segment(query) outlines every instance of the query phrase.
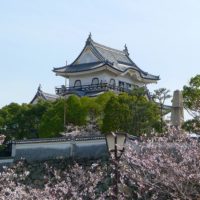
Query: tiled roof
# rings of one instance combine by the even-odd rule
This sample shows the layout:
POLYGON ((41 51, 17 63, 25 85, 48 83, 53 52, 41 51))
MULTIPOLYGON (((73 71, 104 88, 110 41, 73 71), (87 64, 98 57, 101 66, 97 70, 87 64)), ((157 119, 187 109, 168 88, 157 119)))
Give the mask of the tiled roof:
POLYGON ((104 60, 108 60, 110 62, 123 62, 125 64, 132 65, 134 64, 130 59, 127 53, 124 51, 117 50, 100 44, 93 41, 91 41, 91 45, 93 45, 96 50, 101 54, 104 59, 104 60))
POLYGON ((49 101, 54 100, 58 98, 58 96, 53 94, 42 92, 42 96, 47 100, 51 100, 49 101))
POLYGON ((7 144, 24 144, 37 143, 41 143, 58 142, 75 141, 82 141, 99 140, 105 140, 105 137, 103 136, 85 136, 87 137, 81 136, 77 136, 73 137, 69 136, 69 137, 52 138, 46 138, 32 139, 20 140, 16 140, 8 141, 7 144))
POLYGON ((70 72, 70 73, 82 71, 86 71, 94 69, 102 66, 103 64, 104 66, 104 62, 91 62, 93 63, 88 63, 78 64, 68 65, 58 69, 60 73, 61 71, 61 73, 64 72, 70 72))
POLYGON ((54 72, 65 73, 65 72, 69 73, 73 73, 87 71, 99 68, 103 66, 108 65, 112 68, 118 71, 123 72, 127 71, 128 70, 133 70, 138 71, 141 77, 145 79, 159 80, 159 77, 157 76, 152 75, 145 72, 144 72, 138 68, 134 66, 129 65, 125 66, 121 64, 117 64, 117 66, 115 63, 111 63, 107 61, 102 61, 104 62, 98 62, 88 63, 78 64, 68 65, 58 69, 54 69, 54 72))
POLYGON ((111 48, 101 44, 95 42, 91 39, 91 35, 90 35, 86 42, 86 44, 84 48, 80 54, 77 58, 72 64, 65 66, 57 68, 54 68, 53 71, 57 73, 72 73, 85 71, 90 70, 101 67, 107 64, 111 67, 121 72, 124 72, 128 70, 135 70, 139 73, 142 78, 147 79, 155 80, 159 80, 159 76, 152 75, 142 70, 133 62, 129 56, 128 50, 126 46, 125 45, 125 49, 121 51, 116 49, 111 48), (89 48, 94 55, 98 58, 99 62, 97 62, 78 64, 76 62, 82 54, 82 52, 87 48, 89 48))
POLYGON ((59 96, 57 95, 46 93, 41 90, 41 86, 39 86, 37 92, 34 97, 30 103, 32 104, 35 100, 35 99, 39 98, 40 99, 51 101, 55 101, 59 96))

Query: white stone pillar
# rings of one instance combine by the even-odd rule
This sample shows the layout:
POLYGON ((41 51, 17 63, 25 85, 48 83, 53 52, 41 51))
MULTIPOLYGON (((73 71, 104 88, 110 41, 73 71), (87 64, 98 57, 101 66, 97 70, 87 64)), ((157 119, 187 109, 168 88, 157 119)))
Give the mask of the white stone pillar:
POLYGON ((174 92, 172 102, 171 120, 172 125, 177 127, 181 127, 184 121, 184 116, 183 105, 183 101, 182 92, 178 90, 177 90, 175 91, 174 92))

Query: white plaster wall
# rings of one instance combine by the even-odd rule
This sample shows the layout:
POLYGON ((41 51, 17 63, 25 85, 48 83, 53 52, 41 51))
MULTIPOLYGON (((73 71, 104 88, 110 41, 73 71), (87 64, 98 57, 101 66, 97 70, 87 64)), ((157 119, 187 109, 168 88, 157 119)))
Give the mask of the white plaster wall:
POLYGON ((12 158, 2 158, 4 159, 0 159, 0 165, 4 164, 13 163, 14 159, 12 158))
POLYGON ((30 149, 45 148, 62 149, 68 148, 71 147, 72 144, 81 145, 86 145, 86 146, 90 144, 103 144, 105 143, 105 139, 100 139, 102 140, 91 140, 69 141, 58 142, 54 142, 32 143, 24 143, 26 144, 20 143, 16 144, 12 144, 12 150, 17 151, 15 150, 24 149, 30 149))
POLYGON ((55 158, 62 157, 70 157, 72 152, 71 149, 72 147, 70 142, 66 141, 59 141, 55 142, 51 142, 33 143, 29 143, 13 144, 13 146, 16 146, 14 159, 17 160, 23 158, 27 160, 42 160, 55 158))
POLYGON ((117 86, 120 80, 121 81, 128 83, 132 85, 138 85, 139 87, 144 86, 144 84, 135 80, 132 78, 127 74, 123 76, 117 76, 115 80, 116 80, 117 86))
POLYGON ((46 143, 34 143, 20 144, 16 144, 15 147, 16 150, 23 149, 30 149, 45 148, 59 149, 63 149, 70 148, 71 146, 71 142, 50 142, 46 143))
POLYGON ((13 151, 12 152, 14 160, 18 160, 19 159, 24 158, 31 161, 32 160, 42 160, 55 158, 62 157, 70 157, 74 156, 79 157, 97 157, 105 155, 107 151, 106 150, 106 144, 105 139, 100 139, 102 140, 94 140, 72 141, 58 141, 34 143, 18 144, 12 144, 13 151))
POLYGON ((103 71, 99 71, 101 72, 94 72, 82 75, 76 76, 71 76, 69 79, 69 86, 72 87, 73 87, 76 80, 81 80, 81 84, 84 85, 90 85, 92 83, 92 79, 95 78, 99 78, 99 82, 100 82, 102 81, 100 80, 109 82, 110 80, 110 78, 114 78, 114 76, 112 76, 107 73, 103 71))
POLYGON ((93 140, 81 141, 77 141, 76 142, 75 141, 76 145, 85 146, 99 144, 97 145, 105 144, 106 143, 105 139, 101 139, 103 140, 93 140))
POLYGON ((121 81, 134 85, 138 85, 139 87, 144 86, 144 84, 139 82, 136 80, 135 80, 127 74, 123 75, 116 76, 115 74, 109 71, 107 71, 103 70, 105 71, 93 72, 89 72, 88 70, 88 74, 84 74, 75 76, 74 75, 70 77, 69 78, 69 87, 73 87, 76 80, 81 80, 81 84, 84 85, 90 85, 92 83, 92 79, 95 78, 99 78, 99 82, 104 81, 106 81, 108 84, 110 81, 110 79, 115 79, 116 85, 117 87, 119 83, 119 81, 121 81))

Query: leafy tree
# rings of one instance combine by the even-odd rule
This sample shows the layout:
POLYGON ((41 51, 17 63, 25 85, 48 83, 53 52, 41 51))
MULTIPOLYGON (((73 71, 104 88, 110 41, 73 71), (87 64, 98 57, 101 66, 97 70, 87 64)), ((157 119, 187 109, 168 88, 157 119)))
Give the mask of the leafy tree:
POLYGON ((138 98, 146 96, 146 89, 143 87, 138 87, 134 89, 133 89, 130 94, 132 96, 134 96, 138 98))
POLYGON ((132 95, 129 100, 129 103, 128 103, 132 113, 132 117, 131 124, 129 127, 129 132, 132 134, 136 135, 140 135, 146 133, 150 133, 152 129, 153 128, 157 129, 156 128, 155 124, 158 122, 157 106, 154 104, 156 103, 149 101, 146 97, 144 92, 143 95, 132 95))
POLYGON ((0 131, 3 132, 4 130, 4 126, 5 122, 3 121, 5 121, 3 117, 1 115, 0 117, 0 131))
POLYGON ((27 133, 27 138, 35 138, 39 137, 39 128, 41 120, 43 115, 52 105, 52 103, 48 101, 39 101, 38 103, 33 105, 29 104, 29 108, 26 112, 25 114, 27 123, 23 123, 28 125, 26 127, 27 133))
POLYGON ((33 138, 38 137, 38 129, 41 118, 43 114, 47 109, 50 105, 50 103, 42 101, 34 105, 28 104, 24 104, 20 105, 15 103, 12 103, 0 109, 0 124, 1 132, 7 136, 6 140, 7 139, 16 138, 14 139, 33 138))
POLYGON ((129 95, 125 93, 117 96, 117 95, 111 92, 106 93, 94 98, 84 97, 80 98, 74 95, 70 96, 67 100, 63 99, 59 99, 55 102, 41 101, 34 105, 28 104, 24 104, 20 105, 13 103, 0 109, 0 127, 1 133, 4 132, 7 137, 19 139, 27 138, 46 137, 54 137, 59 136, 60 132, 63 132, 65 127, 64 118, 66 115, 65 124, 84 125, 89 121, 97 123, 101 126, 104 132, 115 130, 122 130, 134 134, 140 134, 146 131, 149 127, 153 126, 156 119, 155 110, 155 105, 148 101, 144 94, 139 90, 129 95), (64 104, 65 106, 65 114, 64 111, 64 104))
POLYGON ((155 103, 148 101, 144 92, 144 95, 136 95, 136 93, 129 95, 125 93, 122 94, 111 98, 108 102, 105 108, 104 112, 105 114, 103 120, 103 124, 102 128, 103 132, 118 131, 123 131, 136 135, 141 135, 141 134, 150 132, 153 127, 155 127, 155 123, 158 121, 157 108, 155 104, 155 103))
POLYGON ((45 138, 50 137, 54 137, 59 136, 59 133, 64 131, 64 124, 63 126, 64 116, 63 110, 64 104, 64 100, 60 99, 55 102, 52 103, 52 104, 43 115, 41 119, 41 121, 39 125, 39 137, 45 138))
POLYGON ((21 112, 21 108, 19 104, 15 103, 11 103, 11 104, 4 107, 0 110, 0 115, 2 120, 1 121, 1 129, 6 136, 9 137, 17 137, 18 133, 18 129, 20 124, 19 117, 21 112))
POLYGON ((191 132, 200 133, 200 121, 197 119, 196 118, 188 120, 183 124, 182 128, 186 130, 187 131, 191 132))
POLYGON ((86 124, 87 115, 87 111, 86 107, 84 107, 79 97, 74 95, 71 95, 67 100, 66 117, 67 123, 71 123, 75 125, 82 125, 86 124))
POLYGON ((101 113, 101 105, 96 102, 96 98, 84 97, 83 97, 79 100, 81 100, 81 103, 83 107, 86 111, 87 112, 88 120, 92 122, 96 122, 98 119, 101 113))
POLYGON ((53 102, 51 106, 49 108, 43 115, 40 122, 39 127, 39 137, 45 137, 43 138, 51 137, 55 137, 60 136, 60 133, 65 131, 64 129, 66 124, 81 125, 82 125, 86 124, 87 120, 87 115, 88 113, 87 106, 82 104, 86 103, 86 99, 81 101, 81 100, 78 96, 72 95, 67 100, 63 99, 59 99, 55 102, 53 102), (64 116, 64 114, 66 118, 64 122, 64 116), (64 105, 65 107, 65 112, 64 109, 64 105))
POLYGON ((116 95, 115 97, 112 97, 108 102, 105 108, 105 115, 103 119, 103 124, 102 128, 103 132, 120 131, 125 131, 128 122, 129 123, 131 119, 131 114, 129 109, 128 104, 119 102, 119 99, 116 95))
POLYGON ((183 95, 184 107, 193 118, 194 119, 189 120, 184 123, 183 128, 187 130, 188 131, 200 132, 200 75, 196 75, 196 76, 191 78, 188 85, 186 85, 183 87, 183 91, 182 93, 183 95))
POLYGON ((152 97, 154 101, 155 100, 159 105, 160 109, 160 122, 161 132, 163 132, 163 128, 164 122, 163 123, 164 108, 164 104, 167 99, 171 98, 171 95, 169 93, 170 91, 165 88, 160 88, 156 90, 154 90, 154 93, 152 97))
POLYGON ((189 85, 185 85, 183 88, 183 92, 184 106, 187 111, 195 118, 197 119, 195 120, 200 120, 200 75, 196 75, 196 76, 191 78, 189 82, 189 85))
POLYGON ((84 97, 80 98, 80 103, 81 101, 82 108, 84 111, 83 115, 86 111, 86 123, 91 123, 95 124, 100 127, 101 127, 103 122, 102 122, 104 114, 104 110, 107 103, 111 97, 116 96, 116 94, 112 92, 106 92, 96 97, 90 98, 92 97, 84 97))
POLYGON ((100 106, 100 110, 102 113, 105 108, 107 104, 107 103, 111 98, 112 97, 116 96, 116 94, 110 91, 105 93, 104 93, 100 95, 97 97, 96 96, 95 102, 99 104, 100 106))

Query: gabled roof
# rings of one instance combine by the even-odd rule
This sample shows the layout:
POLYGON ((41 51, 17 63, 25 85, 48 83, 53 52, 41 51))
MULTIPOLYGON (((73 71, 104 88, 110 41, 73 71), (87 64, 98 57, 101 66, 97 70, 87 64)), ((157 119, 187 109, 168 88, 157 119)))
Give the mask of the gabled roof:
POLYGON ((133 62, 129 56, 128 50, 125 44, 125 49, 121 51, 116 49, 111 48, 93 41, 90 34, 82 51, 72 64, 65 66, 53 69, 53 72, 60 74, 74 73, 79 72, 92 70, 101 67, 105 65, 107 65, 116 70, 123 73, 129 70, 131 71, 132 70, 136 71, 140 74, 141 78, 153 80, 159 80, 159 76, 152 75, 142 70, 133 62), (77 62, 83 53, 86 49, 88 49, 95 55, 98 60, 99 61, 88 63, 79 63, 77 62))
POLYGON ((54 101, 60 96, 57 95, 46 93, 41 90, 41 85, 39 85, 39 86, 36 93, 34 97, 30 103, 33 104, 36 99, 41 100, 54 101))
POLYGON ((117 50, 103 45, 95 42, 92 39, 91 41, 91 46, 102 56, 104 61, 106 60, 112 63, 121 63, 131 65, 135 65, 131 59, 129 57, 128 51, 122 50, 124 51, 117 50))

